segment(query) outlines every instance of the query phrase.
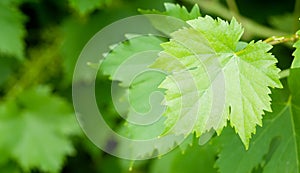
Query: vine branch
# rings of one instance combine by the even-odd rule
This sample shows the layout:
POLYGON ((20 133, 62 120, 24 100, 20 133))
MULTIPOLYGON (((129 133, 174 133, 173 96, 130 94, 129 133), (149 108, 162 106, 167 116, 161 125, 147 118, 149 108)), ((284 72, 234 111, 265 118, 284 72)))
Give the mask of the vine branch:
POLYGON ((279 79, 282 79, 288 77, 290 73, 290 69, 286 69, 279 72, 279 79))
POLYGON ((287 36, 273 36, 268 38, 264 40, 264 42, 269 44, 273 45, 289 42, 295 42, 299 39, 299 35, 297 34, 293 34, 295 35, 287 36))

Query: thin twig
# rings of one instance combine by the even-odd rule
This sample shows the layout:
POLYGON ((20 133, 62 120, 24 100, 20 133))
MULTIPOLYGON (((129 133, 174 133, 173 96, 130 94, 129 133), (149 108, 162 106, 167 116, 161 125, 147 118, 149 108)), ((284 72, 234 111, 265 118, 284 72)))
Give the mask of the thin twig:
POLYGON ((286 69, 279 72, 279 79, 282 79, 288 77, 290 73, 290 69, 286 69))
POLYGON ((273 45, 289 42, 295 42, 299 39, 299 35, 295 34, 294 35, 288 36, 273 36, 268 38, 264 40, 264 42, 269 44, 273 45))

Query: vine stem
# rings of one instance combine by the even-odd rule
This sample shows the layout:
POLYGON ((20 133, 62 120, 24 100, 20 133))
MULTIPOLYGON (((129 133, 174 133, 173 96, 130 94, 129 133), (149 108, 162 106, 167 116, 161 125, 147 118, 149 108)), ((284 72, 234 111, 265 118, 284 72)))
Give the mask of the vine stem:
POLYGON ((263 41, 263 42, 267 43, 271 45, 275 45, 288 42, 296 42, 299 38, 300 36, 297 34, 293 34, 295 35, 285 36, 273 36, 268 38, 263 41))
POLYGON ((279 72, 279 79, 282 79, 288 77, 290 73, 290 69, 286 69, 279 72))

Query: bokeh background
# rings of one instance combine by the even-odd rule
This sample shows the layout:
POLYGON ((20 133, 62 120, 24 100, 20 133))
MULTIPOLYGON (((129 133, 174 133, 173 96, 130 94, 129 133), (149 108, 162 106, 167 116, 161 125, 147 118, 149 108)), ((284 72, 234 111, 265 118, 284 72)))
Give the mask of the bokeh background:
MULTIPOLYGON (((185 5, 189 10, 196 2, 199 6, 201 13, 230 20, 233 15, 245 28, 244 41, 265 39, 274 35, 290 35, 299 29, 300 4, 292 0, 238 0, 234 1, 230 0, 78 0, 0 0, 0 169, 0 173, 37 172, 70 172, 74 173, 85 172, 97 173, 142 172, 161 173, 217 172, 214 164, 217 157, 216 149, 198 145, 188 146, 185 151, 177 149, 158 159, 134 162, 117 158, 104 153, 88 140, 77 123, 72 104, 72 77, 75 64, 80 53, 87 41, 97 32, 110 23, 126 17, 139 14, 138 9, 155 9, 163 11, 165 1, 185 5)), ((115 129, 121 129, 124 124, 117 115, 111 100, 110 91, 111 81, 105 76, 98 75, 96 91, 99 96, 98 104, 108 124, 115 129)), ((274 47, 271 52, 279 59, 278 67, 283 70, 290 67, 293 49, 291 44, 281 44, 274 47)))

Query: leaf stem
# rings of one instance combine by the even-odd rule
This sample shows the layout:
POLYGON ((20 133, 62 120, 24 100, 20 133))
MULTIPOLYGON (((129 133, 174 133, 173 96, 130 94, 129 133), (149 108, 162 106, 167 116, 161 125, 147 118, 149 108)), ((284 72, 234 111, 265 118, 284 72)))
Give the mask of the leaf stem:
POLYGON ((279 72, 279 79, 282 79, 288 77, 290 73, 290 69, 286 69, 279 72))
POLYGON ((285 36, 273 36, 268 38, 263 41, 263 42, 267 43, 271 45, 275 45, 288 42, 294 42, 298 40, 300 36, 297 34, 293 34, 295 35, 285 36))

